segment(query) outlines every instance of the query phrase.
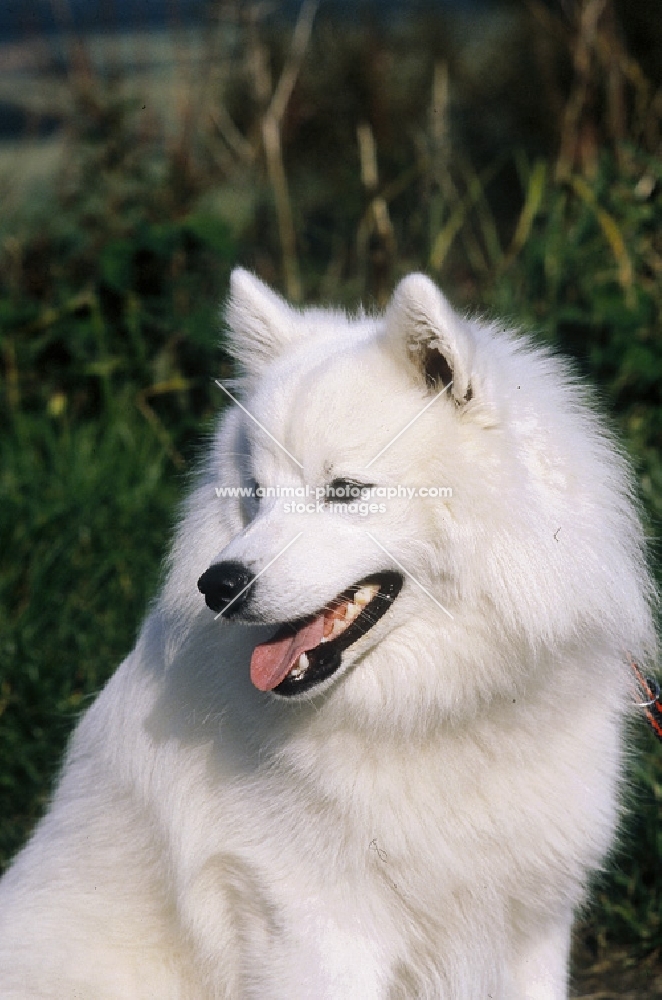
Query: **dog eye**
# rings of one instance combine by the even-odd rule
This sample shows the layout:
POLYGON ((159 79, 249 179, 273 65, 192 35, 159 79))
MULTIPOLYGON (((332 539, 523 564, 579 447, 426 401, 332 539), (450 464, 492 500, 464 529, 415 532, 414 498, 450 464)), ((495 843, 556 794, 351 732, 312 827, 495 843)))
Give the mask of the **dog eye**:
POLYGON ((374 484, 364 483, 349 479, 337 478, 326 486, 327 495, 327 499, 358 499, 364 497, 367 491, 373 488, 374 484))
POLYGON ((244 492, 241 501, 245 520, 247 523, 253 520, 257 514, 260 502, 260 496, 257 492, 261 485, 250 475, 246 481, 244 489, 251 492, 244 492))

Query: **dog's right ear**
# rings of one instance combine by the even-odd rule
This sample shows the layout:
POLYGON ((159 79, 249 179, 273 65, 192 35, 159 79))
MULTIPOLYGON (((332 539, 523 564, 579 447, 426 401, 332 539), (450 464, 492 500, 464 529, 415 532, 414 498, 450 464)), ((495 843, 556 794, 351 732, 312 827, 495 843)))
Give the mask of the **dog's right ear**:
POLYGON ((458 406, 470 401, 473 393, 471 381, 474 341, 469 325, 463 317, 456 313, 431 279, 422 274, 413 273, 401 280, 394 293, 386 314, 387 341, 419 381, 424 383, 432 393, 450 386, 450 394, 458 406))
POLYGON ((276 357, 298 337, 300 325, 300 314, 283 299, 253 274, 241 268, 235 268, 230 276, 230 294, 225 309, 225 320, 228 328, 227 341, 228 352, 237 360, 245 372, 250 375, 259 374, 266 363, 276 357))

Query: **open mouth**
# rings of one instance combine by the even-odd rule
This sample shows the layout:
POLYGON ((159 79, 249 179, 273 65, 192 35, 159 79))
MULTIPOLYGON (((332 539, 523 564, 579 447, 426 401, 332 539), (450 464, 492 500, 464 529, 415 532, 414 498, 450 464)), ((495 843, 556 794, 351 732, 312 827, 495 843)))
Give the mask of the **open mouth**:
POLYGON ((385 571, 371 576, 353 585, 337 597, 318 613, 283 625, 272 639, 255 647, 251 659, 251 680, 259 690, 268 691, 287 697, 303 693, 333 675, 341 665, 342 653, 370 630, 389 608, 401 590, 403 579, 397 572, 385 571))

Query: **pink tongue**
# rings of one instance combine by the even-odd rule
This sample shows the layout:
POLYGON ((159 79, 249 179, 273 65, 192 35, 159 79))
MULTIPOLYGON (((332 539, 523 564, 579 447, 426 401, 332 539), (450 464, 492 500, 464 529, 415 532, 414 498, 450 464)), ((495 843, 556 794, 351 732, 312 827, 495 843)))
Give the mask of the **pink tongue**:
POLYGON ((283 638, 276 637, 270 641, 257 645, 254 650, 251 658, 250 669, 252 683, 261 691, 271 690, 281 682, 294 665, 301 654, 319 645, 323 637, 324 625, 324 617, 322 613, 309 624, 301 628, 293 635, 288 635, 283 638))

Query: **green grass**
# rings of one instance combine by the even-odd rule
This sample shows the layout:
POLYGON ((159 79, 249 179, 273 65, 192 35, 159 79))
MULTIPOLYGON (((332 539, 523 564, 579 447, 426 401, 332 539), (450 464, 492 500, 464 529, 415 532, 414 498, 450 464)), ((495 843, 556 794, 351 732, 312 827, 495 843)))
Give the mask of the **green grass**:
POLYGON ((0 623, 2 671, 0 687, 0 853, 4 861, 20 843, 43 808, 69 732, 79 714, 133 644, 137 628, 158 582, 160 561, 167 546, 174 504, 182 485, 150 427, 133 416, 120 397, 112 419, 69 426, 64 419, 20 416, 0 443, 0 547, 6 555, 0 577, 0 623))

